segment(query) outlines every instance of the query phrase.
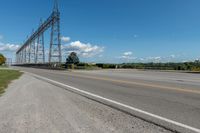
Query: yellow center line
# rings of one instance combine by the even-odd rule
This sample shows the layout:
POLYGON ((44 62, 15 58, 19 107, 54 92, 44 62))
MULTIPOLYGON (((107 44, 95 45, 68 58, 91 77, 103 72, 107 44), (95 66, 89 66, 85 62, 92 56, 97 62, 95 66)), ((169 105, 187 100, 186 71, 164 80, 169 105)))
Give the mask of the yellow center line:
MULTIPOLYGON (((145 83, 131 81, 127 81, 115 79, 106 78, 91 76, 82 75, 75 73, 77 74, 71 74, 67 72, 68 73, 60 73, 58 74, 68 75, 76 77, 91 79, 106 81, 118 83, 121 83, 133 85, 143 86, 155 88, 162 89, 177 91, 182 92, 186 92, 191 93, 200 94, 200 91, 196 90, 192 90, 188 88, 182 89, 183 88, 173 87, 160 85, 145 83)), ((57 74, 59 73, 54 73, 57 74)), ((52 71, 51 73, 53 73, 52 71)))
POLYGON ((117 83, 121 83, 133 85, 143 86, 157 88, 169 90, 171 90, 183 92, 187 92, 191 93, 200 94, 200 91, 196 90, 187 89, 183 89, 175 87, 171 87, 167 86, 157 85, 153 84, 145 83, 130 81, 119 80, 115 79, 105 78, 90 76, 82 75, 78 75, 70 74, 68 73, 67 75, 78 77, 92 79, 106 81, 115 82, 117 83))

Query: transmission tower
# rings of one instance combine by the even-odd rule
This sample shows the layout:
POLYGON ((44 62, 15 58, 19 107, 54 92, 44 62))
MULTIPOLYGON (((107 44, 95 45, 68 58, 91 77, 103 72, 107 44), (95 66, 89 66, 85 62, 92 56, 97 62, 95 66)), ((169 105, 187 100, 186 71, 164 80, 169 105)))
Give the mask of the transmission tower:
POLYGON ((61 48, 60 33, 60 13, 58 9, 58 2, 59 1, 55 0, 53 11, 53 19, 51 27, 51 33, 50 46, 49 57, 49 61, 50 65, 52 63, 59 63, 60 65, 61 61, 61 48))
POLYGON ((44 64, 45 62, 45 55, 44 38, 44 34, 50 27, 51 29, 49 55, 49 64, 61 64, 62 59, 61 49, 60 30, 60 13, 58 7, 58 0, 54 0, 54 5, 53 10, 50 16, 43 22, 41 22, 41 23, 37 29, 33 32, 31 36, 27 38, 27 39, 21 47, 17 50, 16 55, 17 59, 17 63, 24 64, 30 63, 39 64, 44 64))
MULTIPOLYGON (((45 59, 44 44, 44 34, 45 33, 41 32, 38 37, 37 39, 37 43, 36 56, 36 63, 45 63, 45 59)), ((40 25, 42 25, 42 20, 40 20, 40 25)))

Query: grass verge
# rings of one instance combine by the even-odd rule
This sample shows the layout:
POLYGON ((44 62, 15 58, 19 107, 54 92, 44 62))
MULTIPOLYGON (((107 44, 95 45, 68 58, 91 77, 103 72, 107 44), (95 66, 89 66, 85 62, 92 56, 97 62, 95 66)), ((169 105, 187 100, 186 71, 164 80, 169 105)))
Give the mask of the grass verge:
POLYGON ((1 65, 0 64, 0 68, 7 68, 9 66, 1 65))
POLYGON ((22 74, 23 73, 16 70, 0 70, 0 95, 5 92, 5 90, 8 85, 11 81, 19 78, 22 74))

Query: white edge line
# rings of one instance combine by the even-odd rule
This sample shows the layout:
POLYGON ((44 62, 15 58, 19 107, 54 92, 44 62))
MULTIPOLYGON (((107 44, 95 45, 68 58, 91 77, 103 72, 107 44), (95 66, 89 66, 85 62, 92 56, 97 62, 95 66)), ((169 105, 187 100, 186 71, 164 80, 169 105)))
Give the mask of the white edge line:
POLYGON ((61 83, 57 81, 46 78, 29 72, 21 71, 27 73, 28 73, 34 76, 48 81, 51 82, 58 84, 62 86, 64 86, 71 89, 82 93, 90 96, 95 97, 108 102, 118 105, 122 107, 124 107, 137 112, 144 114, 148 116, 150 116, 163 121, 170 123, 183 128, 188 129, 195 132, 200 133, 200 129, 195 128, 181 123, 165 118, 151 113, 147 112, 137 108, 135 108, 131 106, 121 103, 118 102, 110 99, 108 99, 98 95, 85 91, 82 90, 68 85, 61 83))

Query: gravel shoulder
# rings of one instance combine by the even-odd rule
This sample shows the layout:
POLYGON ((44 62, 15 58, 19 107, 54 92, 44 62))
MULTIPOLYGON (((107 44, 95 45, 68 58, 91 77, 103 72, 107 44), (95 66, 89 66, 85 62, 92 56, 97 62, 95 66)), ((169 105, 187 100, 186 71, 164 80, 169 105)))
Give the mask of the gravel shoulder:
POLYGON ((112 133, 134 133, 169 133, 171 132, 162 128, 149 123, 142 120, 129 115, 96 102, 63 89, 52 85, 43 81, 41 81, 25 73, 20 79, 15 81, 11 84, 9 86, 4 95, 0 99, 0 132, 5 133, 46 133, 44 132, 53 133, 112 133))

